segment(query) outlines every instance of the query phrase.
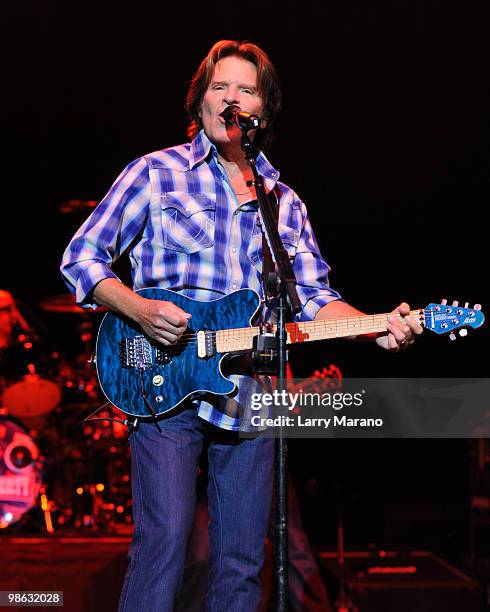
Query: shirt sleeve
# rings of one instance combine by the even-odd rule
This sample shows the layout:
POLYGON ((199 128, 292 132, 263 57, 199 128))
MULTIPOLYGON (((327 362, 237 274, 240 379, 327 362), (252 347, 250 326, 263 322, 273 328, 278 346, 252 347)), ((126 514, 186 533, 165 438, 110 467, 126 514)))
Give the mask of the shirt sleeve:
POLYGON ((295 316, 297 321, 313 320, 322 307, 333 301, 342 299, 339 293, 330 287, 329 280, 330 268, 320 252, 304 203, 294 194, 292 209, 300 209, 302 222, 299 239, 294 261, 293 267, 297 280, 297 289, 299 298, 303 306, 302 312, 295 316))
POLYGON ((61 274, 70 291, 75 294, 77 303, 86 308, 95 308, 96 304, 91 303, 92 293, 96 285, 105 278, 118 278, 111 268, 112 263, 124 252, 143 228, 147 218, 151 193, 148 164, 143 157, 129 164, 118 177, 107 194, 90 216, 75 234, 64 253, 61 266, 61 274))

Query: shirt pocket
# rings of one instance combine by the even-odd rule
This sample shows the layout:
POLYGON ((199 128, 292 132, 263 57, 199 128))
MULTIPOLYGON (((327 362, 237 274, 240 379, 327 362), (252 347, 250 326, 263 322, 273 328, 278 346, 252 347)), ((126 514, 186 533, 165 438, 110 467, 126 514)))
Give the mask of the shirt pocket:
MULTIPOLYGON (((299 231, 286 225, 281 224, 278 228, 281 240, 283 244, 284 248, 287 252, 290 259, 293 263, 297 251, 300 235, 299 231)), ((248 255, 251 262, 255 267, 261 266, 263 258, 262 247, 262 233, 259 227, 252 237, 248 250, 248 255)))
POLYGON ((214 243, 216 199, 216 194, 206 193, 165 192, 161 197, 162 226, 163 230, 163 247, 169 249, 190 254, 211 247, 214 243))

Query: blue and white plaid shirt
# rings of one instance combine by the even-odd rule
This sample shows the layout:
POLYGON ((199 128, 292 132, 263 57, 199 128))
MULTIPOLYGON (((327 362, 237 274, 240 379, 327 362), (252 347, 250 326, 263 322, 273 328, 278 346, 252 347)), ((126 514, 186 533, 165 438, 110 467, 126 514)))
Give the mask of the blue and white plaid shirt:
MULTIPOLYGON (((202 130, 192 142, 149 154, 130 163, 116 180, 108 193, 75 235, 64 253, 61 270, 65 281, 81 306, 96 307, 91 301, 94 287, 104 278, 117 278, 111 268, 112 262, 128 249, 131 263, 133 288, 158 287, 172 289, 195 299, 212 300, 241 288, 251 288, 262 296, 262 237, 256 203, 238 205, 224 168, 219 164, 216 148, 202 130)), ((268 192, 277 185, 279 193, 279 232, 285 248, 292 260, 298 283, 298 295, 304 307, 298 320, 312 320, 322 306, 341 297, 329 287, 328 278, 329 267, 320 254, 304 205, 293 190, 278 181, 279 175, 261 152, 257 160, 257 169, 264 178, 268 192)), ((199 416, 224 429, 239 430, 239 421, 234 400, 222 401, 220 406, 212 406, 205 402, 199 402, 199 416)))

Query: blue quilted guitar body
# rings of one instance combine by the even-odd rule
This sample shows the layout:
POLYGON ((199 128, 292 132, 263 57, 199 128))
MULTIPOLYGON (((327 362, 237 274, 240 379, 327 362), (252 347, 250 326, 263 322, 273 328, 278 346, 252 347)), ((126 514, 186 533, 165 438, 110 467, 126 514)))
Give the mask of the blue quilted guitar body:
POLYGON ((96 351, 97 373, 102 391, 113 405, 130 415, 141 417, 151 417, 152 413, 144 399, 143 394, 156 415, 162 414, 181 404, 186 399, 191 399, 207 392, 219 396, 227 396, 234 391, 236 385, 222 375, 220 367, 224 354, 216 352, 204 358, 198 356, 196 334, 200 331, 216 331, 221 329, 248 328, 260 304, 259 294, 249 289, 240 290, 213 301, 200 301, 189 298, 172 291, 158 288, 148 288, 137 291, 145 298, 170 301, 192 315, 182 342, 178 346, 168 347, 150 341, 133 321, 111 312, 107 313, 102 321, 97 338, 96 351))

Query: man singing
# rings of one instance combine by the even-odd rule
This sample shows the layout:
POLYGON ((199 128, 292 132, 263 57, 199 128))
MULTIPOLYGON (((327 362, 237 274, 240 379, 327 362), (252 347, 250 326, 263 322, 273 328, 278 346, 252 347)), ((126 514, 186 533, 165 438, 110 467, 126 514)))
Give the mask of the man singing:
MULTIPOLYGON (((241 129, 226 124, 222 113, 229 105, 264 118, 268 128, 250 134, 259 147, 268 147, 281 99, 276 71, 265 53, 255 44, 224 40, 213 45, 191 81, 186 106, 191 122, 187 132, 192 142, 145 155, 129 164, 68 246, 61 266, 64 278, 82 306, 102 305, 135 321, 150 338, 167 346, 176 343, 185 331, 191 316, 171 302, 146 299, 119 282, 110 265, 127 250, 132 264, 133 289, 156 287, 171 289, 200 300, 212 300, 241 288, 252 288, 262 296, 262 237, 252 173, 240 147, 241 129)), ((130 434, 133 505, 135 531, 129 555, 130 562, 120 601, 120 611, 171 612, 182 581, 186 547, 193 521, 197 470, 203 443, 207 442, 209 471, 208 490, 210 550, 210 573, 207 606, 210 611, 249 612, 258 608, 260 597, 259 581, 271 502, 273 440, 262 437, 239 439, 240 392, 236 398, 209 403, 201 400, 188 401, 155 423, 150 419, 130 434)), ((279 200, 279 234, 293 262, 302 307, 301 320, 362 314, 344 302, 328 283, 329 268, 320 253, 304 205, 292 189, 278 180, 279 174, 261 152, 256 163, 268 191, 274 190, 279 200)), ((394 351, 409 345, 422 330, 417 321, 410 319, 408 304, 401 304, 395 311, 405 319, 393 318, 386 333, 372 338, 382 347, 394 351)))

